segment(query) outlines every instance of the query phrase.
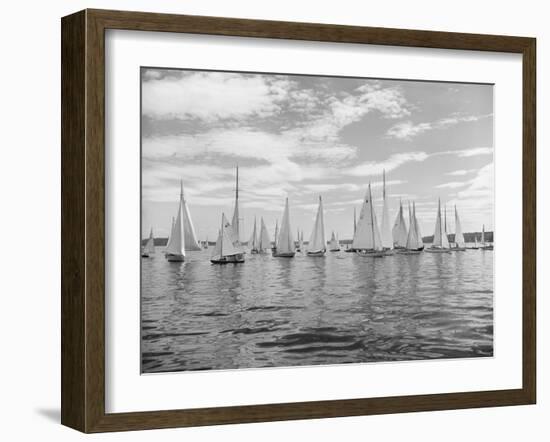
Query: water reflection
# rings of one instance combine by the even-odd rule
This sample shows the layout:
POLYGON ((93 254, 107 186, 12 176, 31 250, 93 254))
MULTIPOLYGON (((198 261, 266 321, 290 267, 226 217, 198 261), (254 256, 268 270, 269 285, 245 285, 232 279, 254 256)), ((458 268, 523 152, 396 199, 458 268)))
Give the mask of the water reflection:
POLYGON ((245 264, 217 266, 210 264, 207 252, 192 252, 185 263, 167 263, 159 253, 153 258, 142 260, 142 371, 148 372, 304 365, 486 356, 492 356, 493 329, 492 252, 471 250, 450 254, 395 255, 381 259, 366 258, 350 253, 331 253, 323 258, 312 258, 298 254, 294 259, 273 258, 269 255, 248 255, 245 264))

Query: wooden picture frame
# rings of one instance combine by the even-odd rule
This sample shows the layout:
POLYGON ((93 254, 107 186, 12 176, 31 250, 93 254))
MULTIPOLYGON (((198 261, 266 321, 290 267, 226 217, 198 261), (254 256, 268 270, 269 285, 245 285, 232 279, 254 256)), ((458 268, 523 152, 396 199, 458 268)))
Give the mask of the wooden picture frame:
POLYGON ((316 24, 99 10, 85 10, 62 18, 62 306, 62 424, 84 432, 97 432, 317 418, 530 404, 536 401, 536 94, 536 42, 534 38, 316 24), (523 351, 522 356, 523 384, 519 389, 291 403, 109 414, 105 412, 105 88, 105 33, 107 29, 151 31, 298 40, 517 53, 522 55, 523 75, 523 351))

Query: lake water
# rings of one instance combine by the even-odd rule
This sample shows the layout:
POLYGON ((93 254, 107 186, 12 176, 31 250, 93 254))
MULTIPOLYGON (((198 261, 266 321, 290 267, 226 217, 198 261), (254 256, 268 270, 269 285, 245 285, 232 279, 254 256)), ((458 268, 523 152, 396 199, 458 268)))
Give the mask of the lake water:
POLYGON ((484 357, 493 355, 493 251, 474 250, 445 254, 395 255, 377 259, 361 257, 344 251, 329 253, 323 258, 308 257, 299 253, 293 259, 275 258, 270 255, 247 255, 245 264, 212 265, 209 260, 211 250, 188 253, 185 263, 169 263, 164 259, 161 247, 157 247, 156 256, 142 259, 142 373, 175 371, 227 369, 449 358, 484 357))

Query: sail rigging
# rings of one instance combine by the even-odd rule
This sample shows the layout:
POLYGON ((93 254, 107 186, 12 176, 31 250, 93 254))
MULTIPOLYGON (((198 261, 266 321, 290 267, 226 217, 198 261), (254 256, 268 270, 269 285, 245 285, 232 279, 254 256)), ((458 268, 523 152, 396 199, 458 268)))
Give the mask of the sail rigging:
POLYGON ((295 252, 295 246, 290 224, 290 218, 288 198, 286 198, 284 211, 283 215, 280 229, 278 235, 277 244, 276 246, 278 254, 290 254, 295 252))
POLYGON ((165 252, 167 256, 184 257, 185 255, 185 233, 184 224, 183 205, 183 201, 180 197, 180 202, 176 218, 175 219, 169 241, 167 244, 165 252))
POLYGON ((212 255, 212 260, 219 260, 223 258, 242 254, 243 251, 239 243, 236 242, 234 238, 234 231, 231 225, 225 216, 225 214, 222 214, 222 222, 217 242, 212 255))
POLYGON ((322 199, 319 195, 319 203, 317 212, 313 228, 308 244, 307 251, 310 253, 324 253, 326 250, 326 245, 324 219, 322 199))
POLYGON ((438 200, 438 208, 435 227, 433 240, 432 245, 433 248, 438 248, 447 249, 449 248, 449 244, 442 220, 441 211, 441 207, 440 200, 438 200))
POLYGON ((340 245, 337 236, 336 236, 334 231, 332 231, 331 240, 330 238, 329 246, 329 250, 333 251, 337 251, 340 250, 340 245))
POLYGON ((461 224, 457 210, 456 205, 455 206, 455 243, 458 247, 462 248, 465 247, 465 241, 462 230, 461 224))
POLYGON ((404 219, 402 202, 400 200, 400 204, 398 213, 392 230, 392 234, 394 247, 405 248, 407 240, 408 235, 408 231, 407 226, 404 219))
POLYGON ((259 250, 258 244, 259 242, 258 238, 257 225, 256 217, 254 217, 254 221, 253 230, 251 237, 248 242, 249 249, 253 252, 258 252, 259 250))
POLYGON ((185 197, 183 189, 183 182, 181 179, 180 184, 180 200, 183 208, 182 212, 183 220, 184 231, 185 241, 185 247, 186 251, 196 251, 201 250, 201 248, 196 237, 196 235, 190 212, 185 197))
POLYGON ((259 237, 258 250, 261 252, 263 252, 271 247, 271 242, 264 220, 262 216, 261 221, 260 233, 259 237))
POLYGON ((240 235, 239 200, 239 169, 236 165, 236 178, 235 197, 234 210, 231 224, 233 231, 233 235, 234 241, 237 241, 240 245, 240 235))
POLYGON ((153 233, 153 229, 151 228, 149 237, 142 251, 146 254, 154 254, 155 252, 154 238, 153 233))
POLYGON ((390 220, 388 208, 388 202, 386 196, 386 190, 385 169, 383 172, 383 204, 381 224, 381 232, 382 248, 389 249, 393 248, 393 241, 392 232, 390 226, 390 220))
POLYGON ((381 251, 383 248, 379 229, 372 201, 371 186, 369 182, 368 190, 361 209, 356 232, 353 239, 352 247, 356 250, 381 251))

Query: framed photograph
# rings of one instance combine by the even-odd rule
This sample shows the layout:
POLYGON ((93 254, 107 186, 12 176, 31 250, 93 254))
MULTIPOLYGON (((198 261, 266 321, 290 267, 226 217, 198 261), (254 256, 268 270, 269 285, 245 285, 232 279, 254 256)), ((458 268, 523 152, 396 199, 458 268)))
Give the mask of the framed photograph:
POLYGON ((62 423, 85 433, 528 404, 536 401, 535 291, 536 275, 535 38, 96 10, 87 10, 62 18, 62 423))

